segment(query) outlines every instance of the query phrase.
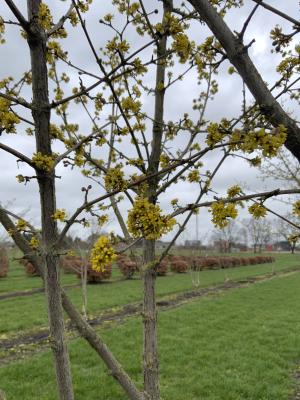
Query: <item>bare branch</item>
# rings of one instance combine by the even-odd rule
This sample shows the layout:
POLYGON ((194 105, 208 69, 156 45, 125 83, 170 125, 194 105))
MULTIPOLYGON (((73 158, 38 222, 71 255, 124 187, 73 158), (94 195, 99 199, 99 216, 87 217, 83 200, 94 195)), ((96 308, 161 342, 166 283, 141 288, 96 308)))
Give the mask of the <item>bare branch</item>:
POLYGON ((20 105, 31 110, 33 109, 32 105, 25 100, 21 98, 16 98, 7 94, 3 93, 0 93, 0 97, 1 97, 12 102, 20 105))
POLYGON ((295 26, 300 27, 300 22, 286 14, 279 10, 271 6, 260 0, 251 0, 254 2, 268 10, 278 15, 288 21, 293 23, 295 26))
POLYGON ((253 9, 246 20, 240 33, 239 32, 239 36, 241 39, 243 38, 247 28, 251 20, 259 6, 260 1, 253 9))
MULTIPOLYGON (((143 157, 137 140, 134 132, 127 116, 122 107, 120 100, 108 75, 100 58, 99 58, 88 32, 86 28, 85 21, 83 21, 81 14, 74 0, 71 0, 76 10, 80 23, 91 50, 94 56, 99 67, 105 78, 105 81, 109 87, 112 93, 114 99, 120 111, 128 129, 137 152, 139 158, 143 161, 143 157)), ((140 166, 143 172, 146 172, 144 164, 140 166)))
POLYGON ((190 204, 185 207, 180 208, 172 213, 172 217, 182 214, 187 211, 191 210, 195 210, 199 208, 208 207, 217 202, 221 202, 225 204, 232 203, 254 199, 259 199, 266 200, 267 198, 280 196, 283 195, 296 194, 300 194, 300 189, 295 189, 285 190, 275 189, 275 190, 264 192, 253 194, 245 195, 237 197, 231 198, 215 198, 215 200, 201 203, 197 204, 190 204))
POLYGON ((25 162, 26 163, 33 168, 35 168, 35 166, 31 159, 26 156, 25 155, 10 147, 2 143, 0 143, 0 149, 1 149, 13 155, 21 161, 25 162))
POLYGON ((7 5, 10 9, 16 18, 19 22, 22 27, 26 32, 30 33, 30 24, 25 18, 20 11, 16 6, 12 0, 5 0, 5 1, 7 5))
POLYGON ((48 37, 49 37, 63 27, 64 22, 68 19, 75 5, 71 4, 68 10, 65 15, 63 15, 60 19, 47 33, 48 37))

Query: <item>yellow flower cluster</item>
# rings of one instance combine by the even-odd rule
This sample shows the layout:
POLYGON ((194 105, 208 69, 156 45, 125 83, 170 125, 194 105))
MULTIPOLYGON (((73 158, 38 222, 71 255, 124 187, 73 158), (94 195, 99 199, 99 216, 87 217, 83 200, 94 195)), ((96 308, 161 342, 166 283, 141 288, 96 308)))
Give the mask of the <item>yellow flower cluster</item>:
POLYGON ((141 103, 140 101, 136 101, 131 97, 126 97, 121 100, 121 105, 124 111, 127 113, 130 111, 134 113, 140 112, 139 111, 141 107, 141 103))
POLYGON ((16 227, 18 231, 21 231, 26 229, 27 227, 27 222, 23 219, 19 219, 16 224, 16 227))
POLYGON ((283 125, 279 125, 278 127, 274 129, 271 133, 267 133, 264 129, 260 129, 259 131, 255 131, 250 134, 245 136, 244 142, 244 146, 241 147, 241 149, 247 152, 251 152, 256 149, 261 149, 263 156, 268 157, 272 157, 276 155, 278 150, 285 142, 287 133, 287 129, 283 125))
POLYGON ((134 72, 139 75, 142 75, 148 71, 148 68, 145 66, 143 64, 140 58, 135 58, 132 63, 132 64, 134 67, 134 72))
POLYGON ((212 146, 216 144, 221 141, 224 136, 224 134, 220 132, 219 125, 216 123, 210 123, 208 127, 207 128, 207 132, 206 143, 210 146, 212 146))
POLYGON ((125 179, 124 178, 124 173, 120 164, 114 168, 110 168, 107 172, 107 173, 104 179, 105 183, 105 187, 107 191, 111 191, 116 190, 122 191, 126 189, 127 187, 127 183, 125 179))
POLYGON ((66 211, 63 209, 57 209, 53 215, 52 216, 53 219, 56 220, 63 222, 65 221, 66 217, 66 211))
POLYGON ((9 109, 11 103, 7 100, 2 98, 0 98, 0 126, 1 130, 5 130, 6 133, 15 133, 15 125, 20 123, 20 119, 12 112, 9 109))
POLYGON ((190 41, 187 35, 183 33, 179 33, 173 36, 173 38, 172 48, 175 52, 176 54, 179 58, 179 62, 181 63, 185 63, 188 59, 190 55, 192 47, 193 47, 193 42, 190 42, 190 41))
POLYGON ((212 204, 209 210, 212 214, 212 221, 215 226, 221 229, 226 227, 227 226, 229 222, 229 218, 235 219, 237 217, 238 213, 235 204, 231 203, 226 204, 223 202, 219 201, 212 204))
POLYGON ((106 48, 108 51, 114 53, 112 52, 118 51, 122 53, 127 53, 130 48, 130 47, 129 43, 125 40, 118 41, 118 39, 119 38, 115 37, 113 39, 108 41, 106 45, 106 48))
POLYGON ((248 208, 249 213, 252 214, 255 219, 258 219, 263 217, 267 214, 267 210, 266 209, 263 205, 255 203, 249 207, 248 208))
POLYGON ((60 43, 57 41, 53 40, 47 42, 47 51, 46 56, 48 63, 53 64, 55 60, 59 59, 57 58, 66 59, 67 57, 67 53, 63 51, 63 50, 60 43))
POLYGON ((287 133, 287 129, 282 125, 280 125, 274 129, 270 133, 266 132, 264 128, 254 131, 245 133, 237 129, 232 133, 231 138, 232 142, 241 141, 241 144, 234 144, 231 149, 239 149, 247 153, 251 153, 256 150, 260 150, 263 156, 268 157, 272 157, 276 155, 279 149, 285 142, 287 133))
POLYGON ((140 5, 138 2, 132 2, 131 4, 129 0, 113 0, 113 4, 117 6, 119 12, 121 13, 125 13, 126 15, 130 15, 134 13, 139 9, 140 5))
POLYGON ((155 25, 156 30, 161 34, 164 34, 166 29, 170 35, 175 35, 183 31, 184 27, 181 21, 171 13, 166 13, 164 17, 163 23, 160 22, 155 25))
POLYGON ((89 5, 92 4, 93 0, 82 0, 78 2, 77 1, 77 5, 80 11, 83 13, 87 12, 89 9, 89 5))
POLYGON ((29 244, 32 249, 37 249, 39 245, 39 241, 36 236, 32 236, 32 238, 30 240, 29 244))
POLYGON ((4 21, 2 17, 0 17, 0 44, 4 44, 5 42, 4 36, 5 30, 5 26, 4 21))
POLYGON ((293 213, 299 217, 300 217, 300 200, 296 201, 293 205, 293 213))
POLYGON ((110 240, 108 236, 100 236, 99 238, 94 245, 92 249, 90 259, 91 265, 93 270, 100 272, 104 271, 106 266, 112 263, 117 257, 113 248, 112 248, 110 240))
POLYGON ((101 227, 107 223, 108 222, 108 218, 109 219, 107 214, 105 214, 103 215, 98 217, 98 225, 101 227))
POLYGON ((189 173, 187 177, 188 181, 192 183, 193 182, 199 182, 200 180, 200 175, 198 170, 194 170, 190 172, 189 173))
POLYGON ((52 27, 53 23, 53 19, 49 8, 48 5, 42 2, 39 6, 38 16, 38 20, 39 24, 44 30, 48 30, 52 27))
POLYGON ((49 172, 52 170, 54 163, 54 156, 42 154, 41 152, 38 152, 33 154, 32 161, 36 167, 37 168, 43 171, 45 171, 49 172))
POLYGON ((229 198, 235 197, 236 196, 240 194, 241 193, 241 189, 239 185, 235 185, 233 186, 229 188, 228 187, 227 193, 229 198))
POLYGON ((135 238, 142 237, 149 240, 154 239, 158 239, 164 234, 172 230, 173 227, 176 222, 176 220, 165 215, 162 215, 161 210, 159 206, 151 203, 145 198, 138 197, 135 201, 133 207, 128 214, 128 220, 127 222, 129 231, 135 238))
POLYGON ((64 140, 64 135, 62 129, 58 127, 58 126, 54 124, 50 124, 49 127, 49 132, 51 136, 51 138, 56 139, 58 139, 62 141, 64 140))
POLYGON ((162 153, 160 157, 160 166, 163 168, 165 168, 169 166, 170 164, 170 159, 168 155, 164 153, 162 153))

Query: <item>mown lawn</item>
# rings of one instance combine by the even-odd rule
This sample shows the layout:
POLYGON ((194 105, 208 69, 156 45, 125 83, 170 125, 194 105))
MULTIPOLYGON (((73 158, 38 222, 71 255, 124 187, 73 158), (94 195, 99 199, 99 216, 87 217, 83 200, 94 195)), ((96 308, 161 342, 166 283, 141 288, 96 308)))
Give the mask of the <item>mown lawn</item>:
MULTIPOLYGON (((248 287, 201 299, 159 314, 159 339, 162 399, 170 400, 288 400, 293 390, 294 382, 292 376, 300 359, 300 316, 299 312, 300 296, 300 272, 283 277, 278 277, 248 287)), ((53 371, 51 355, 48 351, 25 360, 0 368, 0 386, 6 393, 9 400, 52 400, 56 399, 55 379, 53 371)), ((70 343, 70 348, 76 400, 126 400, 126 396, 106 371, 101 361, 82 339, 76 339, 70 343)), ((101 329, 100 333, 133 378, 141 385, 141 353, 142 333, 141 320, 134 318, 121 325, 101 329)))
MULTIPOLYGON (((0 338, 13 333, 15 334, 25 330, 31 330, 35 328, 47 325, 47 319, 45 298, 43 292, 29 296, 12 298, 4 300, 0 300, 1 309, 0 326, 0 338)), ((94 285, 88 285, 88 310, 91 317, 108 308, 118 307, 128 303, 138 302, 142 301, 142 285, 140 279, 128 280, 120 280, 120 275, 116 272, 111 282, 94 285)), ((255 266, 246 266, 220 270, 204 271, 200 273, 200 287, 206 287, 221 283, 226 279, 236 280, 252 276, 269 273, 274 269, 278 271, 294 267, 300 267, 300 260, 298 255, 284 254, 280 254, 276 256, 276 262, 272 264, 263 264, 255 266)), ((158 297, 164 296, 195 289, 190 272, 186 274, 170 274, 165 277, 159 277, 157 281, 157 293, 158 297)), ((39 277, 29 278, 20 274, 25 272, 16 264, 11 270, 9 276, 4 281, 0 280, 0 286, 8 281, 15 276, 16 281, 23 281, 27 284, 41 285, 41 281, 39 277)), ((79 309, 81 309, 82 300, 81 287, 74 287, 66 289, 69 295, 79 309)), ((71 275, 62 274, 63 283, 69 282, 78 283, 78 279, 71 275)))

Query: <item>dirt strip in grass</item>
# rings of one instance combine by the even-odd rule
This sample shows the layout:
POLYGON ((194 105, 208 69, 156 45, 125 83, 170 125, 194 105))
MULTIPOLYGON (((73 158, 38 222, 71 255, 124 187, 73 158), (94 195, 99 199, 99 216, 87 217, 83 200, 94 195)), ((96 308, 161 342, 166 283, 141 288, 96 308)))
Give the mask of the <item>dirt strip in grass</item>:
MULTIPOLYGON (((234 289, 243 288, 256 283, 279 277, 282 277, 299 272, 300 268, 298 267, 273 274, 269 274, 252 277, 236 281, 227 281, 222 284, 211 287, 199 289, 182 293, 176 295, 166 296, 156 302, 159 311, 163 311, 177 307, 187 302, 203 297, 214 295, 234 289)), ((48 339, 49 333, 49 329, 40 329, 33 332, 19 335, 10 339, 4 339, 0 340, 0 365, 4 365, 24 357, 24 355, 33 353, 40 351, 49 347, 48 339)), ((99 316, 89 320, 90 325, 95 326, 100 326, 109 323, 115 323, 119 324, 123 322, 129 317, 140 315, 142 311, 142 303, 136 304, 127 304, 118 309, 108 309, 99 316)), ((72 338, 77 336, 76 332, 70 323, 67 323, 68 336, 72 338)))
MULTIPOLYGON (((23 297, 30 296, 38 293, 42 293, 44 292, 44 288, 43 287, 41 288, 36 288, 28 290, 22 291, 17 291, 6 293, 0 295, 0 301, 2 300, 11 299, 9 298, 23 297)), ((80 285, 80 283, 76 284, 64 285, 63 288, 66 289, 70 288, 79 287, 80 285)))

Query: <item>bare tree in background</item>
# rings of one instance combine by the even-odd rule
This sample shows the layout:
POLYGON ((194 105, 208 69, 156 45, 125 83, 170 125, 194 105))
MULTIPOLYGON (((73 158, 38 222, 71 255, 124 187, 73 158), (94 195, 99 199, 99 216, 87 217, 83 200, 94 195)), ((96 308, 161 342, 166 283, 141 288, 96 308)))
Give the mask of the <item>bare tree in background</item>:
POLYGON ((253 248, 254 253, 261 252, 270 241, 272 236, 272 224, 267 218, 261 219, 257 219, 251 218, 243 221, 244 226, 248 231, 249 237, 251 241, 253 248))
POLYGON ((300 237, 300 219, 291 213, 284 216, 286 220, 281 219, 277 219, 276 222, 274 229, 277 235, 277 238, 281 237, 282 238, 288 242, 290 246, 291 253, 294 254, 298 241, 299 243, 300 237), (288 222, 287 221, 290 221, 294 223, 294 225, 292 225, 288 222))

